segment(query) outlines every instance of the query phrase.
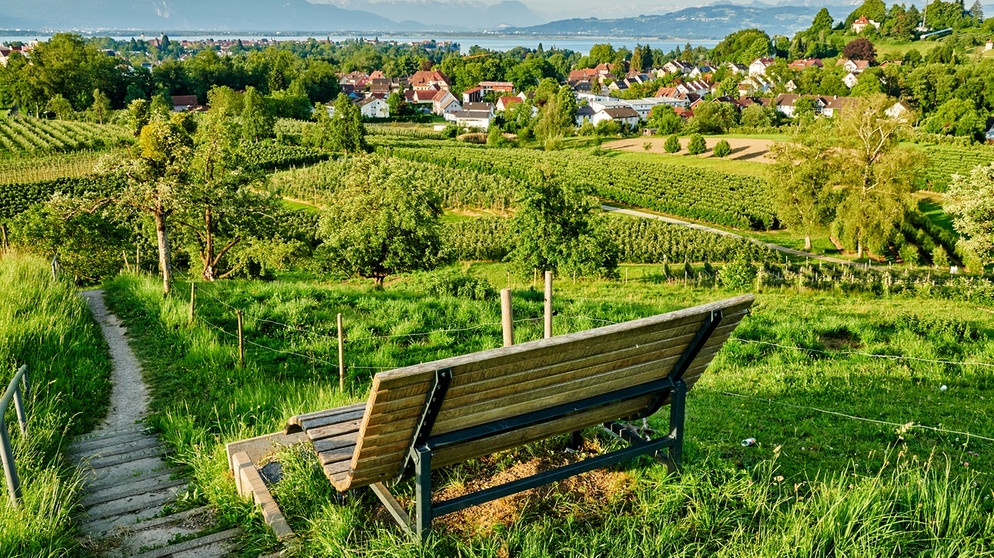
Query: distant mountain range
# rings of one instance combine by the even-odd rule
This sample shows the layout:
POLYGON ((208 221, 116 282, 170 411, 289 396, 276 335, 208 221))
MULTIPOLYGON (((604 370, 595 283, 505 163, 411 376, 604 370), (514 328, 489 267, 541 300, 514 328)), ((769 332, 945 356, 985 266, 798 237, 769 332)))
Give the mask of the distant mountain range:
MULTIPOLYGON (((689 8, 665 14, 612 19, 582 18, 562 20, 534 26, 504 29, 503 33, 550 36, 635 37, 655 37, 663 39, 720 39, 738 30, 755 27, 762 29, 771 35, 791 35, 810 26, 813 19, 822 6, 770 6, 756 5, 746 6, 723 4, 717 5, 689 8)), ((832 7, 830 11, 836 19, 845 17, 851 9, 832 7)))
POLYGON ((322 4, 303 0, 81 0, 73 2, 62 0, 33 0, 29 2, 2 0, 0 4, 0 29, 63 30, 95 31, 104 30, 141 30, 259 32, 289 31, 330 33, 350 31, 368 34, 391 32, 475 32, 511 26, 533 25, 545 21, 517 0, 506 0, 497 4, 462 1, 453 3, 430 0, 417 1, 393 0, 372 3, 367 0, 324 0, 322 4))
MULTIPOLYGON (((102 31, 237 32, 324 34, 352 33, 366 35, 394 33, 409 34, 496 32, 509 35, 681 39, 720 39, 738 30, 756 26, 770 34, 791 36, 797 31, 808 28, 822 4, 813 5, 814 0, 791 0, 802 5, 774 6, 756 2, 746 5, 721 4, 683 9, 669 13, 612 19, 577 18, 546 22, 519 0, 504 0, 493 5, 480 0, 81 0, 70 2, 63 0, 0 0, 0 29, 24 29, 38 32, 68 30, 98 33, 102 31)), ((852 9, 851 5, 834 3, 827 6, 836 20, 846 17, 852 9)), ((985 6, 985 12, 994 17, 994 7, 985 6)))

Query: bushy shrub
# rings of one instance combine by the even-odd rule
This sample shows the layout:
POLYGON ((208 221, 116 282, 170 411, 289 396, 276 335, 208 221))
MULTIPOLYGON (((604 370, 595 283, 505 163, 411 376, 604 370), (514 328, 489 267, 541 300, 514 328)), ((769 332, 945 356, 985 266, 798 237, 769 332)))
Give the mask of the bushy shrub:
POLYGON ((428 277, 424 284, 424 290, 426 294, 437 297, 444 296, 452 296, 474 300, 493 300, 497 298, 498 292, 491 284, 484 279, 458 273, 446 273, 442 274, 434 274, 428 277))
POLYGON ((667 153, 675 153, 679 151, 681 147, 678 135, 674 134, 669 136, 666 140, 664 144, 664 148, 667 153))
POLYGON ((731 148, 729 144, 726 140, 722 140, 717 143, 713 149, 713 155, 720 158, 724 158, 731 153, 731 148))
POLYGON ((750 261, 740 259, 727 264, 718 271, 718 280, 722 286, 735 290, 748 290, 756 279, 757 269, 750 261))
POLYGON ((700 134, 695 134, 691 136, 688 146, 688 152, 692 155, 698 155, 703 153, 707 150, 707 146, 704 137, 700 134))

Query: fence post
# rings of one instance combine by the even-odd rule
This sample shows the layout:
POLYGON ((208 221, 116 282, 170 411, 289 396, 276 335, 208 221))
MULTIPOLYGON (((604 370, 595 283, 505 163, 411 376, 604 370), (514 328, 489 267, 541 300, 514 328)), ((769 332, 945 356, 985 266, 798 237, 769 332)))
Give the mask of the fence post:
POLYGON ((511 289, 501 289, 501 309, 502 319, 503 345, 507 347, 514 345, 513 334, 513 314, 511 300, 511 289))
MULTIPOLYGON (((18 420, 23 421, 23 405, 17 405, 16 401, 20 396, 18 384, 27 373, 27 365, 22 365, 14 376, 0 400, 0 459, 3 467, 10 499, 13 506, 18 507, 21 494, 20 481, 17 473, 10 438, 4 415, 11 398, 15 397, 15 403, 18 407, 18 420)), ((26 431, 26 424, 22 422, 21 426, 22 431, 26 431)))
POLYGON ((243 312, 240 310, 236 310, 237 322, 238 346, 240 366, 244 367, 245 363, 244 356, 243 322, 243 312))
POLYGON ((196 292, 195 294, 196 286, 195 288, 196 283, 191 280, 190 302, 189 309, 189 321, 192 325, 195 319, 195 304, 196 292))
POLYGON ((344 393, 344 348, 343 325, 342 314, 338 312, 337 317, 338 347, 338 359, 339 369, 340 391, 344 393))
POLYGON ((552 298, 553 294, 552 279, 553 279, 551 271, 545 271, 544 277, 545 281, 544 321, 544 337, 549 339, 552 335, 552 298))
POLYGON ((59 264, 57 255, 55 255, 51 261, 51 268, 53 280, 57 280, 58 276, 59 264))

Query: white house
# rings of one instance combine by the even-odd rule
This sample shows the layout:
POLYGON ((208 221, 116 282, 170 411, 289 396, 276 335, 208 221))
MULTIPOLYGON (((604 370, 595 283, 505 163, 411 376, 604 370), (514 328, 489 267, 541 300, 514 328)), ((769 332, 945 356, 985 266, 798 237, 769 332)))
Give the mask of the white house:
POLYGON ((369 97, 359 103, 361 113, 363 118, 373 118, 377 119, 388 118, 390 117, 390 109, 388 104, 385 100, 375 97, 369 97))
POLYGON ((845 85, 850 89, 851 89, 858 83, 858 79, 857 74, 853 72, 850 72, 845 75, 842 80, 845 85))
POLYGON ((676 87, 677 91, 684 94, 694 94, 700 96, 708 95, 711 92, 712 84, 704 80, 695 80, 677 84, 676 87))
POLYGON ((748 72, 750 76, 764 76, 767 68, 774 63, 774 58, 766 57, 758 58, 751 63, 748 68, 748 72))
POLYGON ((494 106, 489 103, 465 103, 460 110, 453 111, 444 115, 445 119, 453 122, 462 127, 486 130, 489 126, 494 114, 494 106))
POLYGON ((984 52, 985 51, 987 51, 994 50, 994 39, 989 39, 985 44, 984 52))
POLYGON ((863 32, 867 27, 872 26, 876 29, 879 29, 881 23, 867 18, 866 16, 861 16, 851 24, 851 28, 854 33, 858 34, 863 32))
POLYGON ((462 106, 453 94, 447 90, 441 90, 436 93, 432 100, 432 112, 437 115, 444 116, 458 110, 462 110, 462 106))
POLYGON ((639 115, 636 111, 629 107, 620 107, 618 108, 608 108, 597 111, 590 121, 595 125, 603 121, 612 120, 621 124, 625 124, 632 127, 637 126, 640 120, 639 115))
POLYGON ((669 61, 661 68, 665 74, 681 74, 685 75, 690 73, 694 70, 695 66, 685 62, 677 60, 669 61))
POLYGON ((994 125, 992 125, 990 129, 986 132, 986 139, 987 143, 994 143, 994 125))
POLYGON ((884 111, 886 115, 894 119, 906 122, 910 119, 913 113, 911 109, 902 101, 899 101, 884 111))

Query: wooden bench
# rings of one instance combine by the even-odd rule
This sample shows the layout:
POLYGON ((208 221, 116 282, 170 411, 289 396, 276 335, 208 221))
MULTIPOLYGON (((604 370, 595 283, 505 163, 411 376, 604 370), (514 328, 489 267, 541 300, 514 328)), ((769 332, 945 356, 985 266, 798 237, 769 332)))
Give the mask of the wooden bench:
POLYGON ((427 534, 432 518, 639 456, 655 454, 675 469, 681 463, 685 396, 751 306, 754 297, 744 296, 633 321, 383 372, 376 374, 366 403, 291 417, 286 428, 287 433, 306 432, 331 483, 340 491, 369 485, 400 525, 423 537, 427 534), (442 502, 431 502, 431 470, 562 434, 573 434, 571 443, 578 448, 580 429, 602 424, 630 444, 626 448, 442 502), (669 431, 655 439, 648 439, 618 420, 647 418, 669 403, 669 431), (415 479, 415 522, 386 488, 413 472, 415 479))

